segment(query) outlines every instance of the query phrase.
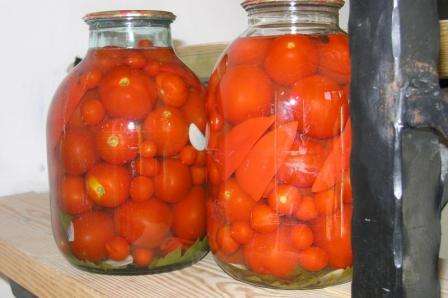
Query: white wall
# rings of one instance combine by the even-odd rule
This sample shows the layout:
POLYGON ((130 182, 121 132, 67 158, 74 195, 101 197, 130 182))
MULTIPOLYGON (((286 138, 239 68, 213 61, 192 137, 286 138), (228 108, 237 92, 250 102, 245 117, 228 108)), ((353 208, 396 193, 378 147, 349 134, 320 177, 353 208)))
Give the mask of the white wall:
MULTIPOLYGON (((30 191, 47 191, 47 182, 45 148, 45 125, 46 113, 53 94, 65 74, 67 66, 76 55, 83 55, 86 51, 88 34, 87 27, 80 18, 88 12, 103 10, 124 9, 161 9, 173 11, 179 18, 173 25, 174 38, 189 44, 231 40, 245 28, 246 21, 244 12, 240 7, 241 0, 105 0, 98 1, 80 0, 46 0, 34 1, 16 0, 14 1, 0 1, 0 9, 3 13, 0 19, 1 41, 0 55, 1 59, 0 70, 1 101, 0 114, 0 196, 30 191)), ((342 22, 346 24, 346 16, 342 22)))

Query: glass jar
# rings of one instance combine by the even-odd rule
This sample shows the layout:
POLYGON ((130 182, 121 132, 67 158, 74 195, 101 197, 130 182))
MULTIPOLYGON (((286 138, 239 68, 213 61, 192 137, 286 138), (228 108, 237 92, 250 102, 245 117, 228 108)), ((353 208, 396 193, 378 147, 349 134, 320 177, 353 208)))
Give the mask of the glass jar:
POLYGON ((340 0, 247 0, 242 4, 249 16, 249 28, 226 49, 210 79, 206 101, 208 116, 208 168, 210 191, 207 202, 209 243, 218 264, 235 279, 261 286, 286 289, 307 289, 324 287, 350 281, 352 269, 351 230, 352 198, 350 180, 351 125, 349 111, 350 63, 348 37, 338 26, 338 12, 344 2, 340 0))
POLYGON ((47 134, 52 220, 55 240, 67 259, 75 266, 93 272, 112 274, 143 274, 169 271, 187 266, 201 259, 207 253, 207 242, 205 237, 206 215, 205 181, 206 173, 205 131, 206 119, 204 97, 205 91, 196 77, 176 56, 172 48, 170 25, 175 18, 172 13, 160 11, 113 11, 89 14, 84 19, 90 28, 90 48, 85 58, 67 77, 57 91, 49 112, 47 134))

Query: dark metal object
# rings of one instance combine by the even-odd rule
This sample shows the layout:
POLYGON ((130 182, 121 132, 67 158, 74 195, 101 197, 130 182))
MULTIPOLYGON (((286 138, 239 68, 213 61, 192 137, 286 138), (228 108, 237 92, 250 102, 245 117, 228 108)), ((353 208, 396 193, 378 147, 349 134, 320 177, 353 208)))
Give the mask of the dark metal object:
POLYGON ((440 289, 437 271, 437 265, 440 242, 440 217, 442 190, 441 165, 438 138, 433 132, 437 131, 446 137, 448 133, 448 105, 440 93, 437 69, 439 41, 437 0, 351 0, 350 24, 352 61, 352 111, 353 131, 352 180, 354 192, 353 238, 354 260, 353 297, 440 297, 440 289))

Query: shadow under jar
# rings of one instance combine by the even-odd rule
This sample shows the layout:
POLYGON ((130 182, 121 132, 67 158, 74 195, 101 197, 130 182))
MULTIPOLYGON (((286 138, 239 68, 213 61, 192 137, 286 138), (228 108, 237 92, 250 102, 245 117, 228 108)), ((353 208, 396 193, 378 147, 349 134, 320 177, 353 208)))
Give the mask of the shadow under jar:
POLYGON ((304 289, 319 288, 346 282, 351 279, 352 265, 351 236, 352 199, 350 179, 351 126, 349 108, 350 63, 348 37, 338 26, 338 11, 343 4, 342 0, 297 0, 293 1, 249 0, 242 3, 249 16, 249 28, 226 49, 210 79, 206 101, 209 122, 208 153, 209 194, 207 202, 208 225, 207 229, 209 242, 216 261, 227 273, 238 280, 265 287, 287 289, 304 289))
POLYGON ((91 272, 111 274, 149 274, 182 268, 200 260, 207 252, 207 242, 205 237, 206 215, 205 195, 206 159, 204 135, 206 122, 203 87, 195 76, 176 56, 172 48, 170 25, 175 18, 172 13, 160 11, 113 11, 89 14, 84 19, 90 28, 90 48, 85 58, 67 77, 57 91, 49 112, 47 134, 52 220, 54 235, 59 248, 72 265, 91 272))

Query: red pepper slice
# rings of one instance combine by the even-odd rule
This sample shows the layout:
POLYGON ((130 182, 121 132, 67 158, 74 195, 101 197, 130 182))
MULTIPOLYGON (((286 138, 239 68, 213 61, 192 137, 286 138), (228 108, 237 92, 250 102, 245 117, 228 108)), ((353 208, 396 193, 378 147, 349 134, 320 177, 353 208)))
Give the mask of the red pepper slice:
POLYGON ((256 144, 236 172, 236 178, 241 188, 255 200, 258 201, 262 198, 264 192, 281 165, 289 153, 293 144, 297 132, 298 122, 294 121, 277 127, 261 138, 256 144))

